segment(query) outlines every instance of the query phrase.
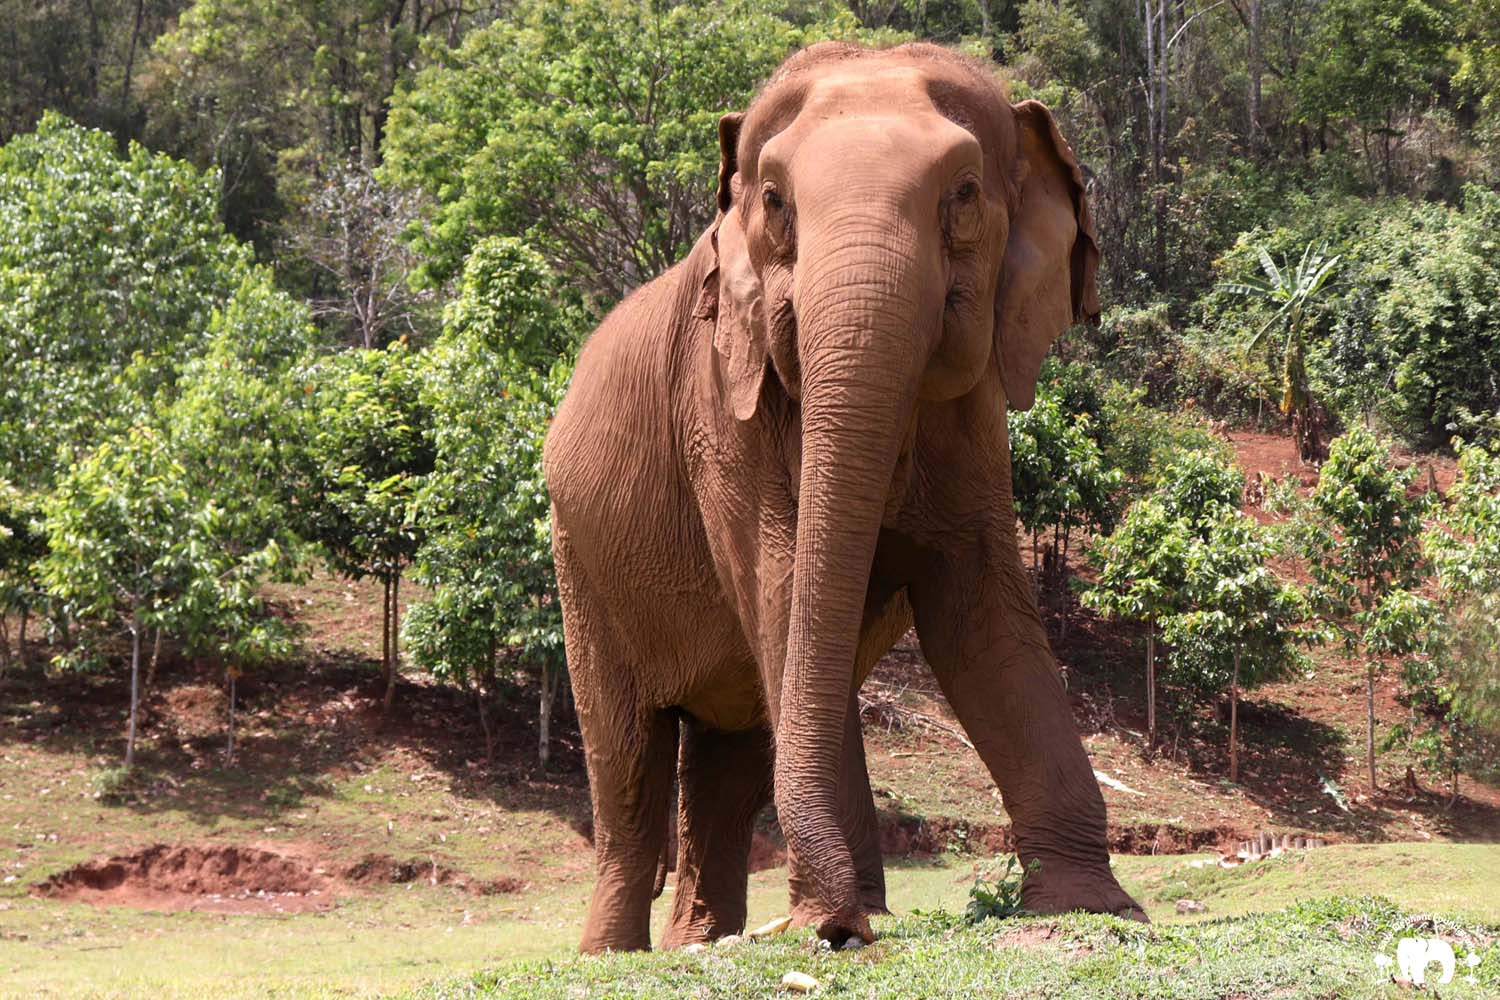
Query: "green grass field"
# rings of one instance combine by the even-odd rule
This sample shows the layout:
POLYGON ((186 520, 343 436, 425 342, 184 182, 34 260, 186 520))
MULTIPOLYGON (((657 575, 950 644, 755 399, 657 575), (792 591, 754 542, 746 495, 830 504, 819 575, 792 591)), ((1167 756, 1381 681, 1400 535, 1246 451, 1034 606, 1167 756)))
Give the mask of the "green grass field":
MULTIPOLYGON (((147 913, 41 901, 10 890, 0 901, 0 997, 221 997, 699 997, 776 995, 781 973, 797 967, 824 982, 821 996, 968 997, 982 984, 990 996, 1257 997, 1285 987, 1287 997, 1382 996, 1373 956, 1404 918, 1385 903, 1327 903, 1333 897, 1383 896, 1407 915, 1439 913, 1442 927, 1481 940, 1500 934, 1500 845, 1399 845, 1335 846, 1223 871, 1201 856, 1121 857, 1115 861, 1123 882, 1146 906, 1156 924, 1146 930, 1095 917, 1040 922, 1054 931, 1024 932, 1025 920, 962 928, 949 919, 912 913, 961 912, 978 863, 968 857, 890 867, 890 905, 899 916, 876 922, 883 941, 857 955, 816 954, 800 933, 728 952, 580 959, 574 953, 589 889, 582 882, 505 897, 471 897, 447 888, 398 887, 346 901, 327 913, 282 917, 147 913), (1182 916, 1174 904, 1185 897, 1204 903, 1207 913, 1182 916), (1028 942, 1022 951, 1005 943, 1012 934, 1028 942)), ((784 871, 766 871, 752 878, 750 920, 757 924, 785 911, 784 871)), ((1492 948, 1479 970, 1479 985, 1457 984, 1443 996, 1500 996, 1500 948, 1492 948)))

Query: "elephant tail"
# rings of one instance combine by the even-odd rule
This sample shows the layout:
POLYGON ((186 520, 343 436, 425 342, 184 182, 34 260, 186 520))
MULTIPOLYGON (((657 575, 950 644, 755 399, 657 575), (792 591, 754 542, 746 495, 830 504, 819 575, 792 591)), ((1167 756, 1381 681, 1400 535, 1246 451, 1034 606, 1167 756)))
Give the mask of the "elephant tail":
POLYGON ((657 866, 652 896, 653 900, 659 898, 664 890, 669 868, 669 860, 670 844, 664 840, 657 866))
MULTIPOLYGON (((660 898, 664 890, 668 873, 672 868, 675 860, 676 832, 672 819, 680 789, 677 783, 674 779, 671 792, 672 805, 664 814, 665 831, 661 841, 662 846, 658 860, 652 895, 653 900, 660 898)), ((680 768, 681 740, 681 728, 684 723, 680 709, 677 713, 679 747, 678 758, 680 768)))

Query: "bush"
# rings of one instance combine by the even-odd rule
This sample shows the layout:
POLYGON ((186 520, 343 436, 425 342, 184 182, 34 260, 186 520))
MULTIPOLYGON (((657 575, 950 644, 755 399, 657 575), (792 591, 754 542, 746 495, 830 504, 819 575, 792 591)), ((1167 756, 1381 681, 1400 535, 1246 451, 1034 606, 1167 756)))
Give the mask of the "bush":
POLYGON ((550 506, 541 465, 543 439, 570 377, 578 318, 560 306, 557 281, 539 255, 520 241, 496 237, 480 243, 466 265, 458 299, 448 308, 442 333, 429 355, 421 396, 433 415, 434 466, 419 499, 428 536, 417 554, 415 577, 432 591, 431 598, 410 610, 405 635, 416 660, 450 682, 478 687, 480 710, 499 667, 501 650, 510 650, 517 665, 537 669, 541 684, 540 760, 547 763, 550 713, 564 662, 562 623, 551 550, 550 506))

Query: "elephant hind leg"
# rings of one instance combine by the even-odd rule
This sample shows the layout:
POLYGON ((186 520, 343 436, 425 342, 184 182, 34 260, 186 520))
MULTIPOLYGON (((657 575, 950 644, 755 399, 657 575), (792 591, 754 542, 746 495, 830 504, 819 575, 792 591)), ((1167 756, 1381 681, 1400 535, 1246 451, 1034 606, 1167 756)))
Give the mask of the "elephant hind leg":
POLYGON ((684 719, 679 768, 679 850, 673 910, 661 946, 678 947, 741 932, 745 926, 748 865, 754 821, 771 797, 772 755, 770 732, 763 727, 741 732, 715 731, 690 718, 684 719))
POLYGON ((599 719, 579 718, 585 741, 594 806, 594 841, 597 876, 581 947, 585 953, 650 949, 650 908, 666 835, 671 786, 671 768, 677 742, 677 717, 669 711, 639 712, 631 718, 609 720, 609 737, 591 741, 590 732, 600 729, 599 719))
POLYGON ((585 952, 644 950, 650 947, 650 905, 667 832, 674 762, 678 740, 678 712, 647 705, 635 687, 640 671, 620 652, 622 645, 613 637, 603 603, 598 600, 582 567, 573 557, 565 530, 556 529, 553 540, 563 612, 569 669, 585 751, 593 808, 597 877, 580 949, 585 952))

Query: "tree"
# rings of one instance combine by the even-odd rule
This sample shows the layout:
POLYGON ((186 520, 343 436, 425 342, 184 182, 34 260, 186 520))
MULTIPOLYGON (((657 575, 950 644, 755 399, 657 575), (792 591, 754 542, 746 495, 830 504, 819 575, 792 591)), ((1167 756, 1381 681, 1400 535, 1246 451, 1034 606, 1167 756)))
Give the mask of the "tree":
POLYGON ((452 45, 476 13, 465 0, 195 0, 171 29, 156 40, 150 66, 151 133, 159 143, 205 167, 217 167, 221 181, 221 210, 230 230, 243 238, 262 241, 273 234, 287 211, 309 197, 321 163, 377 165, 382 159, 392 97, 401 81, 423 62, 422 41, 429 38, 452 45))
POLYGON ((1418 624, 1428 627, 1423 657, 1412 657, 1404 664, 1403 679, 1410 716, 1394 729, 1390 742, 1402 742, 1420 754, 1429 768, 1450 778, 1450 805, 1458 799, 1460 770, 1492 774, 1500 754, 1500 671, 1495 666, 1494 651, 1500 641, 1500 458, 1494 449, 1453 440, 1459 459, 1459 473, 1449 493, 1446 513, 1423 535, 1424 550, 1437 568, 1439 599, 1423 603, 1418 624))
POLYGON ((0 0, 0 21, 6 28, 0 36, 0 65, 7 68, 0 76, 0 142, 31 129, 46 111, 55 111, 87 125, 109 131, 121 142, 140 138, 146 113, 135 87, 149 42, 186 4, 186 0, 90 0, 86 3, 27 0, 0 0))
POLYGON ((1254 279, 1221 285, 1222 289, 1232 294, 1260 297, 1274 307, 1274 312, 1246 343, 1246 352, 1254 351, 1273 327, 1284 327, 1284 342, 1282 348, 1282 412, 1291 416, 1293 433, 1300 459, 1305 462, 1317 461, 1322 452, 1306 364, 1307 342, 1312 311, 1341 258, 1326 256, 1326 247, 1315 251, 1309 242, 1298 265, 1278 267, 1264 248, 1258 249, 1258 258, 1267 279, 1263 282, 1254 279))
POLYGON ((813 27, 805 30, 782 17, 787 5, 765 0, 733 0, 729 3, 587 0, 561 5, 535 0, 521 0, 505 17, 469 33, 456 51, 442 53, 397 97, 391 116, 385 174, 393 182, 427 191, 438 204, 430 227, 417 237, 427 281, 438 285, 455 274, 478 239, 493 233, 527 238, 567 280, 607 305, 676 262, 713 218, 719 116, 744 108, 754 88, 795 47, 833 29, 853 33, 852 24, 832 18, 832 8, 812 3, 813 27))
POLYGON ((9 615, 13 613, 18 617, 17 656, 24 667, 27 657, 27 626, 31 612, 44 597, 35 575, 35 564, 46 554, 46 536, 42 527, 41 495, 20 489, 0 478, 0 668, 8 666, 10 661, 9 615))
POLYGON ((314 285, 332 284, 325 293, 314 295, 314 313, 332 321, 349 342, 367 349, 382 347, 397 337, 416 335, 423 307, 433 296, 412 289, 406 278, 418 263, 403 236, 418 219, 422 202, 417 194, 383 185, 368 167, 357 164, 334 166, 289 226, 288 249, 315 268, 320 279, 314 285))
POLYGON ((1455 32, 1447 4, 1425 0, 1329 0, 1319 12, 1317 35, 1295 83, 1301 120, 1321 124, 1332 118, 1352 118, 1366 144, 1373 133, 1380 141, 1385 193, 1394 193, 1393 151, 1401 136, 1395 120, 1399 105, 1426 97, 1446 68, 1447 49, 1455 32))
POLYGON ((1416 469, 1396 467, 1387 448, 1370 432, 1357 427, 1334 441, 1305 511, 1299 515, 1295 531, 1314 584, 1313 596, 1342 638, 1351 656, 1363 653, 1366 663, 1367 724, 1366 757, 1371 788, 1377 788, 1375 689, 1385 658, 1413 653, 1422 630, 1403 626, 1396 616, 1404 592, 1413 592, 1420 586, 1425 565, 1421 544, 1422 518, 1429 505, 1428 494, 1408 495, 1416 469))
POLYGON ((1298 627, 1307 621, 1310 609, 1298 588, 1276 576, 1268 564, 1278 548, 1269 531, 1235 508, 1215 501, 1204 521, 1204 535, 1193 539, 1184 560, 1183 610, 1162 618, 1163 639, 1170 645, 1172 672, 1193 691, 1218 693, 1228 689, 1230 702, 1229 781, 1239 781, 1239 699, 1242 689, 1278 679, 1302 662, 1296 644, 1312 639, 1312 633, 1298 627))
POLYGON ((1154 750, 1157 734, 1156 691, 1156 645, 1159 620, 1180 609, 1186 572, 1185 561, 1193 540, 1187 523, 1171 514, 1159 499, 1148 497, 1131 506, 1113 534, 1097 540, 1089 555, 1098 572, 1097 584, 1083 593, 1083 603, 1107 617, 1143 622, 1146 629, 1147 747, 1154 750))
POLYGON ((305 536, 322 547, 336 571, 355 579, 373 576, 382 583, 382 672, 385 710, 393 705, 399 665, 399 594, 401 577, 422 543, 422 524, 414 503, 424 479, 433 470, 432 415, 422 393, 422 358, 401 339, 380 350, 355 349, 328 356, 309 365, 300 376, 306 391, 306 452, 303 460, 306 492, 300 511, 305 536))
POLYGON ((181 361, 204 348, 214 310, 224 307, 252 271, 249 251, 226 235, 215 213, 215 181, 186 165, 133 144, 122 159, 108 134, 80 128, 49 112, 32 133, 17 137, 0 149, 0 291, 0 342, 6 345, 8 375, 0 384, 0 474, 19 488, 46 488, 71 454, 87 453, 115 415, 127 424, 148 418, 151 398, 173 393, 181 361))
POLYGON ((1073 528, 1112 531, 1119 512, 1116 499, 1124 480, 1120 470, 1107 467, 1100 448, 1092 436, 1095 425, 1087 413, 1065 414, 1060 396, 1043 388, 1031 409, 1007 413, 1011 450, 1012 486, 1017 518, 1032 537, 1034 579, 1040 588, 1040 573, 1037 565, 1039 541, 1050 529, 1049 562, 1059 579, 1065 580, 1068 542, 1073 528))
POLYGON ((561 616, 551 552, 549 505, 541 467, 542 441, 568 381, 579 322, 559 304, 559 286, 539 254, 517 240, 491 237, 479 243, 467 263, 458 298, 447 310, 443 332, 431 352, 422 394, 433 415, 434 468, 419 498, 428 532, 413 572, 433 596, 409 611, 406 639, 417 661, 444 679, 475 687, 489 752, 494 751, 485 705, 503 650, 511 649, 521 665, 536 668, 540 680, 538 761, 545 767, 550 757, 550 720, 564 660, 561 616))
MULTIPOLYGON (((240 657, 259 657, 283 650, 285 634, 276 618, 264 615, 256 585, 281 562, 282 550, 273 537, 248 546, 233 530, 244 523, 199 488, 166 432, 139 424, 108 440, 65 473, 44 504, 48 548, 40 573, 50 595, 66 603, 72 616, 130 636, 130 705, 125 758, 126 768, 134 766, 141 687, 142 642, 148 628, 175 630, 198 644, 215 638, 240 657)), ((92 641, 61 656, 63 664, 82 665, 99 658, 98 644, 92 641)))
POLYGON ((1207 451, 1185 451, 1164 469, 1152 494, 1133 504, 1112 534, 1097 540, 1088 554, 1099 575, 1096 584, 1084 592, 1083 602, 1107 617, 1139 621, 1146 626, 1147 745, 1154 749, 1157 733, 1156 690, 1156 642, 1161 621, 1186 609, 1189 557, 1207 540, 1215 518, 1224 507, 1236 507, 1243 494, 1243 476, 1207 451))

